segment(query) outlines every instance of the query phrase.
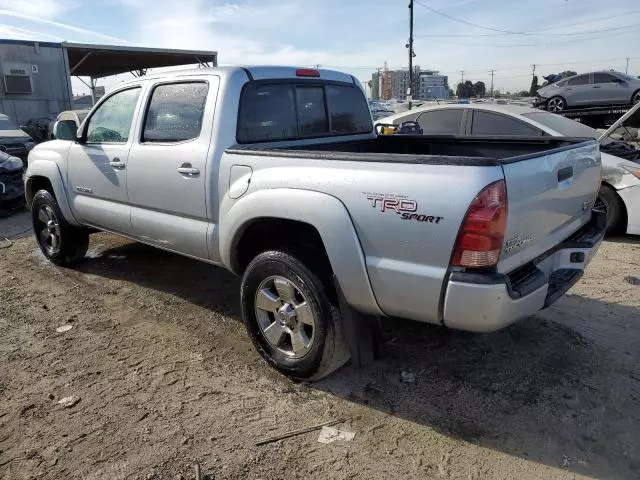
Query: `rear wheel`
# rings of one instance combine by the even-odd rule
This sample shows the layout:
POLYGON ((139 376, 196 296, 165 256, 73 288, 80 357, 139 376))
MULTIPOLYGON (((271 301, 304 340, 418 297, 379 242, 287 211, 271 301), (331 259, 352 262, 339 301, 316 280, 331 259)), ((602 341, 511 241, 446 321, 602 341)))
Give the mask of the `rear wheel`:
POLYGON ((550 112, 558 112, 562 111, 566 109, 566 103, 565 99, 559 96, 555 96, 548 100, 547 105, 547 110, 550 112))
POLYGON ((44 255, 55 264, 63 266, 72 264, 83 258, 88 248, 89 242, 89 234, 87 229, 74 227, 65 220, 54 196, 48 190, 39 190, 34 196, 32 204, 32 223, 37 242, 44 255))
POLYGON ((606 215, 606 234, 612 234, 619 233, 622 227, 623 207, 621 200, 615 191, 610 187, 606 185, 602 185, 599 191, 593 210, 606 215))
POLYGON ((279 251, 267 251, 254 258, 244 273, 241 288, 241 300, 242 316, 248 332, 257 350, 268 363, 280 371, 295 378, 310 380, 320 379, 345 364, 350 356, 348 347, 342 332, 338 308, 330 301, 329 286, 308 268, 301 259, 279 251))

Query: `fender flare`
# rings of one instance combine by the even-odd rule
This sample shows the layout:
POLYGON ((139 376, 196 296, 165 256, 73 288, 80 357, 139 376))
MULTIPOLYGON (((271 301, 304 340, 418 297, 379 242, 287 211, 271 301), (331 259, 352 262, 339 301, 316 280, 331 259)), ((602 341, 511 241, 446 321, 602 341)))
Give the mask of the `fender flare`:
POLYGON ((33 192, 31 186, 35 177, 43 177, 50 181, 54 194, 65 219, 69 224, 80 227, 80 223, 74 217, 67 198, 65 186, 62 175, 57 164, 53 161, 49 160, 32 160, 29 163, 25 181, 25 195, 30 209, 32 199, 36 192, 33 192))
POLYGON ((344 204, 338 199, 330 195, 308 190, 280 188, 257 191, 242 197, 227 209, 223 208, 220 218, 219 243, 222 263, 236 274, 235 250, 245 230, 253 221, 263 218, 279 218, 298 221, 312 225, 318 232, 322 240, 335 276, 349 305, 361 312, 374 315, 384 315, 377 304, 367 272, 364 254, 350 216, 344 204))

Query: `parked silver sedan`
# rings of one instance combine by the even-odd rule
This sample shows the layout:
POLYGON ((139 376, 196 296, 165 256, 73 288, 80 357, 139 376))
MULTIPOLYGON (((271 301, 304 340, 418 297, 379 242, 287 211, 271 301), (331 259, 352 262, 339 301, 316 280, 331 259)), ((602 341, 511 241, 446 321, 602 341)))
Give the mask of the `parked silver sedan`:
POLYGON ((640 79, 624 73, 613 71, 597 71, 573 76, 543 87, 538 90, 537 105, 544 105, 548 111, 559 112, 568 108, 579 107, 583 108, 588 107, 610 105, 625 105, 638 103, 640 99, 640 79))
MULTIPOLYGON (((484 103, 480 104, 444 104, 419 108, 376 120, 376 125, 394 125, 399 127, 404 122, 415 122, 405 129, 411 132, 418 130, 427 135, 532 136, 561 136, 594 138, 600 141, 603 175, 602 182, 595 208, 607 213, 607 232, 612 233, 626 233, 640 235, 640 150, 627 137, 624 142, 619 140, 621 130, 637 133, 640 126, 640 103, 624 115, 608 130, 602 134, 592 128, 567 118, 537 109, 509 104, 505 105, 484 103)), ((395 129, 391 127, 379 129, 386 133, 395 129)))

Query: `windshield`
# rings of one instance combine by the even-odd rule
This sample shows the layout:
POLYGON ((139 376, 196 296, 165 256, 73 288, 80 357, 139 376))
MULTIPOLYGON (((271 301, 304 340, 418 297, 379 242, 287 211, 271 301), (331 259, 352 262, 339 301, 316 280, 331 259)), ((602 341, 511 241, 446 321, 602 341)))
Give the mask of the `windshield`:
POLYGON ((555 131, 564 136, 575 137, 587 137, 597 139, 599 136, 598 132, 594 129, 578 122, 558 115, 546 112, 540 111, 541 112, 523 113, 522 115, 547 127, 555 131))
POLYGON ((622 73, 617 73, 618 76, 623 79, 629 81, 634 81, 638 80, 638 78, 631 75, 626 74, 622 73))
POLYGON ((0 130, 18 130, 18 128, 12 121, 5 117, 6 118, 0 118, 0 130))

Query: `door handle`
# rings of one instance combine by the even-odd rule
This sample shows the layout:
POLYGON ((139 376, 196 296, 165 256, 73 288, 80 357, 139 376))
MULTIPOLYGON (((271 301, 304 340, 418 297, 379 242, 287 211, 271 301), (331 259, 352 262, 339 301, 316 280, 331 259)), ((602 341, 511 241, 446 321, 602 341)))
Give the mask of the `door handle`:
POLYGON ((573 177, 573 168, 574 167, 570 166, 568 167, 562 168, 558 170, 557 175, 558 183, 568 180, 573 177))
POLYGON ((114 169, 118 169, 121 170, 125 168, 126 166, 127 165, 118 158, 116 157, 110 161, 110 167, 111 165, 114 169))
POLYGON ((601 88, 601 86, 599 85, 594 85, 593 88, 601 88))
POLYGON ((199 169, 192 167, 191 164, 186 163, 186 164, 181 165, 183 166, 177 168, 177 170, 180 174, 192 177, 197 176, 201 173, 200 172, 199 169))

